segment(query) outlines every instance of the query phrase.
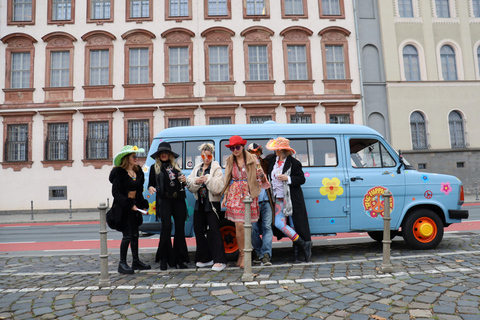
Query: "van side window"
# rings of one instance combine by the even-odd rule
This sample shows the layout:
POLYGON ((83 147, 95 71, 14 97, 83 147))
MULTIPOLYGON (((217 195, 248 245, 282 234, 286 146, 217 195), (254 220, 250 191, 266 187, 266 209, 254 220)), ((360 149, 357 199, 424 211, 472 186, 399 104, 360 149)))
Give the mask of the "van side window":
POLYGON ((396 162, 388 152, 381 142, 375 139, 350 139, 350 153, 351 163, 352 167, 357 168, 371 168, 392 167, 396 166, 396 162))
POLYGON ((183 168, 183 142, 170 142, 171 147, 173 152, 174 152, 180 155, 179 156, 176 160, 177 163, 182 170, 183 168))
POLYGON ((335 139, 331 138, 324 139, 290 139, 290 145, 297 153, 292 155, 302 163, 302 167, 324 167, 337 166, 338 164, 335 139))
POLYGON ((186 143, 185 154, 185 168, 188 169, 193 169, 195 165, 202 162, 201 155, 201 154, 198 147, 204 143, 210 143, 214 145, 214 141, 210 140, 204 140, 202 141, 187 141, 186 143))
MULTIPOLYGON (((222 168, 225 168, 226 164, 226 159, 233 153, 225 146, 230 143, 228 139, 225 140, 221 140, 220 142, 220 146, 216 146, 216 152, 220 152, 220 164, 222 168)), ((255 143, 261 146, 262 146, 263 152, 262 158, 263 156, 263 158, 269 154, 273 152, 267 149, 266 150, 266 145, 269 140, 272 140, 268 138, 262 138, 258 139, 254 138, 242 137, 242 138, 247 140, 247 144, 245 146, 245 151, 251 143, 255 143)))

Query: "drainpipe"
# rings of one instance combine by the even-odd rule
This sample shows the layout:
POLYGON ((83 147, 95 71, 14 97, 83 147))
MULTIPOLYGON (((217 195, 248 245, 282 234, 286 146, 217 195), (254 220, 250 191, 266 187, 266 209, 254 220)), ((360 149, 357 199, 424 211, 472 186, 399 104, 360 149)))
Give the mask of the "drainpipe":
POLYGON ((360 89, 361 93, 362 115, 363 121, 363 125, 367 125, 366 113, 364 96, 363 77, 362 61, 361 54, 359 37, 358 28, 358 21, 356 0, 352 0, 353 5, 354 19, 355 27, 355 31, 357 50, 357 54, 359 70, 360 89))

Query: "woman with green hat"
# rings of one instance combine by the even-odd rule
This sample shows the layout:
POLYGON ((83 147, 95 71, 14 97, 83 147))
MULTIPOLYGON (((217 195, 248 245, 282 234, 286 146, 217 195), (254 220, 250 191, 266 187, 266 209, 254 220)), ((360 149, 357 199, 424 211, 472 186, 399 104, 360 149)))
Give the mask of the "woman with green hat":
POLYGON ((148 210, 149 206, 148 201, 144 199, 143 194, 144 175, 142 169, 137 163, 137 153, 144 152, 144 149, 129 145, 125 145, 122 149, 114 158, 114 167, 110 173, 109 180, 112 184, 112 194, 114 198, 112 208, 116 206, 120 206, 121 217, 120 222, 116 229, 122 232, 123 235, 120 247, 120 262, 118 268, 118 273, 129 274, 133 274, 135 270, 146 270, 151 269, 150 265, 145 264, 139 260, 138 248, 139 227, 143 222, 143 218, 138 209, 148 210), (133 260, 131 268, 127 263, 127 252, 130 245, 133 260))

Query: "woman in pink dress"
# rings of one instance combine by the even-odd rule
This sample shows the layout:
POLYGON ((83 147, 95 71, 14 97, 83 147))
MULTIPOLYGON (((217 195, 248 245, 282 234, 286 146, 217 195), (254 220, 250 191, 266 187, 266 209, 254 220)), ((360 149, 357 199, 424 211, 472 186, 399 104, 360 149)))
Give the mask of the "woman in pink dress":
POLYGON ((239 249, 239 256, 237 264, 240 268, 244 268, 244 233, 245 211, 245 205, 243 201, 246 196, 250 195, 253 201, 251 205, 251 222, 257 222, 259 215, 258 196, 262 188, 266 189, 270 188, 270 184, 266 178, 263 171, 260 166, 257 166, 257 161, 255 156, 245 151, 244 147, 247 141, 238 136, 232 136, 229 140, 229 144, 225 145, 231 150, 232 154, 226 159, 225 176, 225 186, 223 192, 225 196, 222 201, 222 206, 226 208, 226 218, 235 223, 236 231, 236 238, 239 249))

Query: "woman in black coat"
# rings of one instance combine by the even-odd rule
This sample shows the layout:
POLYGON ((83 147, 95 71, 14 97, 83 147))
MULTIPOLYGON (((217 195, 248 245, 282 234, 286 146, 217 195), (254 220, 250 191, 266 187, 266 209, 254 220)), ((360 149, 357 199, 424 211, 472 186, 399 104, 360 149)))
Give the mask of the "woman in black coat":
POLYGON ((152 268, 148 265, 139 260, 138 250, 139 246, 138 243, 139 233, 138 228, 143 222, 142 214, 137 210, 140 209, 148 210, 149 206, 148 201, 144 199, 143 194, 144 174, 137 162, 137 153, 144 152, 144 149, 140 149, 135 146, 127 145, 115 156, 114 161, 115 166, 110 173, 109 180, 112 184, 112 189, 113 201, 112 208, 120 206, 121 210, 115 211, 121 214, 120 223, 116 227, 117 230, 122 232, 123 235, 120 247, 120 262, 118 268, 118 273, 129 274, 133 274, 135 270, 147 270, 152 268), (133 256, 132 268, 128 265, 126 259, 129 245, 133 256))
POLYGON ((271 180, 272 191, 275 198, 275 217, 274 219, 276 228, 291 239, 293 243, 295 251, 295 260, 298 260, 298 248, 302 249, 305 254, 305 261, 308 262, 311 257, 311 253, 312 243, 307 213, 303 193, 301 186, 305 183, 305 177, 303 172, 301 163, 291 155, 296 151, 289 146, 289 140, 285 138, 279 137, 277 139, 269 141, 266 146, 267 149, 275 151, 276 155, 270 155, 266 159, 269 163, 268 172, 268 176, 271 180))
POLYGON ((166 270, 168 266, 183 269, 187 268, 186 263, 190 262, 185 236, 185 222, 187 215, 187 209, 185 200, 186 196, 185 190, 183 184, 186 183, 186 177, 181 173, 180 169, 175 160, 179 155, 173 152, 168 142, 161 142, 156 152, 151 155, 155 162, 150 169, 149 180, 149 193, 152 194, 156 193, 156 219, 161 219, 162 223, 160 238, 155 260, 156 262, 160 261, 160 270, 166 270), (171 244, 172 216, 175 223, 175 231, 173 249, 171 244))

